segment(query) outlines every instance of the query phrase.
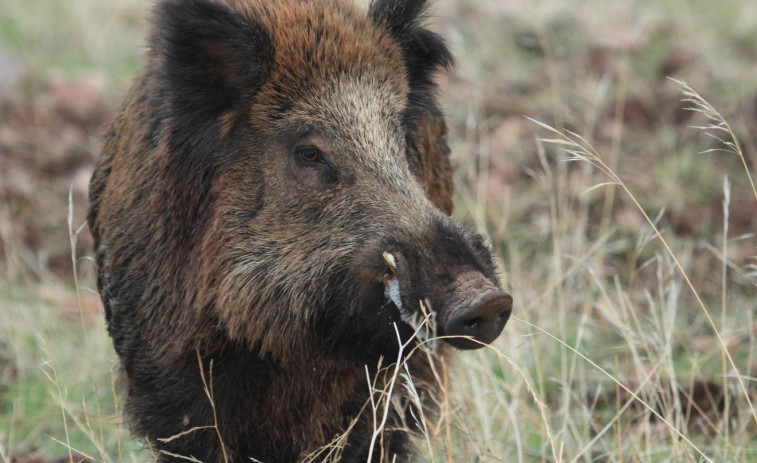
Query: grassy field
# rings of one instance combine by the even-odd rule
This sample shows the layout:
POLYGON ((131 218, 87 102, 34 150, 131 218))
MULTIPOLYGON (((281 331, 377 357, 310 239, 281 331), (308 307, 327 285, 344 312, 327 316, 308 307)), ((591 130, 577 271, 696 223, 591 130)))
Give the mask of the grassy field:
MULTIPOLYGON (((458 354, 441 421, 429 423, 418 443, 422 461, 676 462, 681 461, 757 462, 757 196, 752 179, 757 176, 757 3, 740 0, 713 2, 686 0, 603 2, 437 0, 432 23, 447 38, 458 60, 455 70, 440 78, 457 176, 456 215, 488 233, 501 259, 504 282, 515 298, 514 316, 492 348, 458 354)), ((142 56, 148 0, 3 0, 0 9, 0 462, 67 461, 75 451, 103 462, 152 460, 150 450, 130 438, 118 410, 124 393, 117 379, 117 361, 105 328, 93 280, 91 239, 84 228, 86 189, 104 125, 110 120, 142 56)))

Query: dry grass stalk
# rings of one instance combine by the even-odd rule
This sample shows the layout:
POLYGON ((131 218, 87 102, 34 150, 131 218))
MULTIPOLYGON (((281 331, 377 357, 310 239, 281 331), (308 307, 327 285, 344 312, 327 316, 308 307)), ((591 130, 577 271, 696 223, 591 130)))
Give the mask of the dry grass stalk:
POLYGON ((581 136, 568 130, 561 132, 550 126, 534 119, 527 118, 558 137, 556 138, 540 138, 541 142, 560 146, 568 155, 566 160, 572 162, 584 162, 596 168, 611 180, 611 181, 597 184, 587 190, 588 191, 604 186, 611 185, 619 186, 626 194, 651 228, 680 273, 696 300, 720 346, 737 380, 750 411, 753 420, 757 423, 757 413, 751 400, 743 378, 734 362, 726 344, 711 315, 700 295, 672 249, 656 224, 645 211, 634 194, 610 167, 603 160, 594 147, 581 136))
POLYGON ((699 129, 722 144, 723 148, 710 148, 700 153, 722 152, 734 154, 739 157, 752 190, 755 200, 757 200, 757 189, 744 155, 742 148, 730 125, 724 117, 705 99, 697 92, 688 85, 685 81, 669 77, 670 80, 679 85, 684 96, 683 102, 690 104, 685 110, 697 112, 705 116, 709 122, 702 126, 693 126, 693 128, 699 129))

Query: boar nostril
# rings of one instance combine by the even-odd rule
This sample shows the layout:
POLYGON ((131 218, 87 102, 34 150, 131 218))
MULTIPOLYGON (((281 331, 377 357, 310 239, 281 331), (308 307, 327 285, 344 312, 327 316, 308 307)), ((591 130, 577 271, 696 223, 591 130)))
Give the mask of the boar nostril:
POLYGON ((444 325, 444 334, 448 336, 468 336, 473 339, 461 338, 450 338, 449 341, 452 345, 461 349, 475 349, 491 342, 498 337, 510 317, 512 305, 512 299, 510 295, 502 291, 488 291, 467 308, 459 308, 452 313, 444 325))
POLYGON ((465 321, 465 328, 475 328, 478 324, 482 322, 484 320, 480 317, 476 317, 476 318, 469 320, 465 321))

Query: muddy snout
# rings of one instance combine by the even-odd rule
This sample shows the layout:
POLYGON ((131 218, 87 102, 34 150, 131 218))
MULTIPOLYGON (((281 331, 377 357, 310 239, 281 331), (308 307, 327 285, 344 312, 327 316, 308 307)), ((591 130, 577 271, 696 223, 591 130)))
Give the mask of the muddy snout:
POLYGON ((455 288, 446 313, 442 313, 439 322, 440 334, 447 336, 461 336, 448 338, 447 342, 460 349, 476 349, 492 342, 500 335, 511 314, 513 300, 511 296, 482 275, 462 275, 455 283, 455 288))

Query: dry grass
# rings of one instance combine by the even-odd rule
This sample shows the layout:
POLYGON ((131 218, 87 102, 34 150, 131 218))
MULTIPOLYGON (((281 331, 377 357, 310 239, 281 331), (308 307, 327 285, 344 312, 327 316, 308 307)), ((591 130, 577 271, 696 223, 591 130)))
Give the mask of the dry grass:
MULTIPOLYGON (((457 214, 488 233, 502 260, 502 277, 515 298, 514 316, 500 339, 482 351, 459 353, 449 372, 436 375, 444 394, 437 398, 440 418, 416 417, 423 431, 417 440, 421 461, 669 462, 688 461, 749 462, 757 459, 757 357, 757 251, 754 166, 757 88, 752 64, 757 57, 757 6, 733 0, 713 6, 682 0, 652 3, 588 1, 566 7, 563 2, 496 2, 439 0, 435 12, 438 28, 448 37, 459 59, 456 72, 442 80, 458 177, 457 214)), ((91 308, 91 262, 73 252, 71 260, 80 273, 51 276, 39 262, 45 258, 17 233, 15 202, 0 184, 0 233, 5 259, 0 278, 0 462, 30 453, 106 462, 155 460, 150 448, 130 439, 118 411, 122 401, 112 348, 100 314, 91 308)), ((109 93, 123 93, 137 63, 145 0, 117 3, 82 1, 70 9, 60 0, 48 11, 35 11, 31 3, 9 0, 0 5, 0 29, 12 18, 18 26, 0 33, 0 44, 27 53, 33 80, 43 80, 50 67, 72 78, 82 73, 107 71, 109 93), (63 37, 73 37, 74 47, 49 48, 63 37)), ((373 399, 365 407, 380 428, 394 392, 402 388, 417 400, 406 363, 389 363, 378 378, 365 379, 373 399)), ((68 226, 72 249, 81 249, 83 200, 72 197, 68 226)), ((338 438, 309 461, 337 460, 343 439, 338 438)), ((207 393, 212 401, 212 376, 207 377, 207 393)))

